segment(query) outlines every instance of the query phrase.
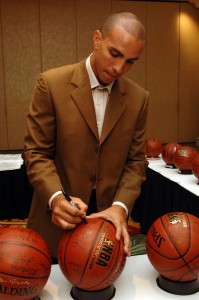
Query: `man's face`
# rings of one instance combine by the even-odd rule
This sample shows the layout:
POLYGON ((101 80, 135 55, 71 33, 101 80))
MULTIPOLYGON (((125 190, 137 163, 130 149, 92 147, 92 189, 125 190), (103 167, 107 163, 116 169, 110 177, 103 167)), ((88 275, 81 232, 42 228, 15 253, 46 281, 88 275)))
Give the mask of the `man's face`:
POLYGON ((102 84, 108 84, 120 77, 122 75, 126 73, 132 68, 133 64, 138 58, 140 54, 143 49, 145 41, 141 40, 138 40, 127 32, 122 27, 118 26, 113 29, 109 34, 103 37, 101 32, 98 29, 94 34, 94 51, 91 57, 91 66, 98 80, 102 84))

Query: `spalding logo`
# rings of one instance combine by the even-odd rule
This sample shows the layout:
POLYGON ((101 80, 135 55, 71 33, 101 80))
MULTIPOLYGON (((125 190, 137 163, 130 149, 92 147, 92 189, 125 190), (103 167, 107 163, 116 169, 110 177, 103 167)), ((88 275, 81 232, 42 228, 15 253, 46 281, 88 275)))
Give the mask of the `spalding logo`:
POLYGON ((35 285, 31 287, 19 288, 11 288, 7 286, 4 286, 0 285, 0 294, 16 296, 29 296, 37 294, 38 289, 38 285, 35 285))
POLYGON ((154 225, 154 223, 150 228, 150 232, 155 243, 158 248, 160 248, 162 243, 163 242, 165 241, 164 237, 161 236, 156 229, 154 225))

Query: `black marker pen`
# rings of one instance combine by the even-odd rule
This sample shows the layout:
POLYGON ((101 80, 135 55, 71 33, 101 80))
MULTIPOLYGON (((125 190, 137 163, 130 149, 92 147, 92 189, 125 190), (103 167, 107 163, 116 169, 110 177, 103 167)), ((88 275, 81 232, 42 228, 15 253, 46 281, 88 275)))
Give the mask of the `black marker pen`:
MULTIPOLYGON (((74 203, 70 196, 62 189, 61 190, 61 191, 65 198, 71 205, 79 210, 78 206, 74 203)), ((86 218, 82 218, 82 220, 86 223, 87 223, 86 218)))

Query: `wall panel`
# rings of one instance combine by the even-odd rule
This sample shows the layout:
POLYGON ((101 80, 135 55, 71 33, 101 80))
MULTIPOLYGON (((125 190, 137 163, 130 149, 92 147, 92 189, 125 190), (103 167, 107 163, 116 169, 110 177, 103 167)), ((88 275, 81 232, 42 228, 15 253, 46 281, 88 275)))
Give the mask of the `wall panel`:
MULTIPOLYGON (((3 150, 8 149, 7 129, 7 121, 6 114, 7 116, 6 107, 5 97, 4 78, 4 72, 3 53, 3 48, 2 33, 1 18, 0 21, 0 130, 1 134, 0 139, 0 149, 3 150)), ((0 8, 0 17, 1 15, 1 6, 0 8)))
POLYGON ((178 78, 179 56, 179 4, 166 2, 160 3, 148 2, 147 5, 147 88, 150 93, 150 102, 148 122, 148 136, 155 136, 160 138, 163 142, 178 141, 178 78))
POLYGON ((77 61, 76 33, 76 0, 40 0, 40 12, 41 34, 42 63, 42 70, 46 70, 52 68, 64 65, 73 63, 77 61))
POLYGON ((127 75, 150 92, 150 104, 147 131, 149 136, 157 136, 165 143, 171 140, 176 140, 180 142, 193 142, 199 134, 198 112, 199 108, 199 54, 199 10, 189 3, 176 3, 156 1, 83 0, 0 0, 0 103, 0 127, 1 133, 0 150, 14 150, 23 148, 23 141, 26 124, 26 114, 38 73, 47 69, 79 61, 89 55, 93 49, 93 33, 112 11, 127 10, 134 12, 139 17, 146 27, 147 33, 147 41, 146 46, 138 61, 127 75))
POLYGON ((181 4, 180 25, 180 59, 179 82, 179 100, 180 98, 179 107, 179 138, 180 142, 191 142, 195 141, 197 136, 199 136, 199 9, 195 9, 193 5, 185 4, 181 4))
MULTIPOLYGON (((137 15, 137 16, 142 22, 145 27, 146 27, 147 21, 147 12, 146 7, 147 9, 146 3, 144 0, 143 2, 137 1, 113 1, 112 5, 112 9, 114 12, 121 11, 129 11, 137 15)), ((146 45, 145 48, 141 54, 140 59, 136 62, 131 70, 126 76, 133 80, 144 88, 146 89, 147 85, 146 70, 146 45)))
POLYGON ((5 88, 7 111, 8 143, 9 149, 21 149, 23 146, 24 131, 26 124, 26 115, 31 93, 35 82, 36 75, 41 70, 40 59, 40 47, 39 24, 39 5, 37 0, 33 1, 19 0, 7 0, 1 2, 2 16, 3 49, 4 56, 5 80, 5 88))
POLYGON ((96 1, 88 0, 76 0, 77 6, 77 45, 78 61, 79 61, 83 59, 89 55, 93 50, 93 34, 96 29, 100 29, 100 27, 105 18, 111 13, 111 0, 94 0, 96 1))

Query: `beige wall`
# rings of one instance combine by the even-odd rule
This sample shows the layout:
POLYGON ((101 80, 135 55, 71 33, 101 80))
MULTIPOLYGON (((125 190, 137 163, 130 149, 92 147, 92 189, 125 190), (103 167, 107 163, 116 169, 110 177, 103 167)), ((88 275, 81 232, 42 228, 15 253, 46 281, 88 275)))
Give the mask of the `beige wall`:
POLYGON ((0 0, 0 130, 1 134, 0 141, 0 150, 23 149, 23 141, 26 119, 26 114, 36 78, 39 72, 54 67, 78 61, 87 56, 92 50, 92 35, 94 30, 99 27, 104 18, 113 11, 124 10, 129 10, 137 14, 146 26, 147 30, 147 45, 140 59, 128 76, 150 91, 150 105, 147 130, 148 136, 155 136, 166 142, 173 140, 180 142, 193 142, 199 134, 199 54, 199 10, 189 3, 153 2, 147 1, 81 0, 0 0))

